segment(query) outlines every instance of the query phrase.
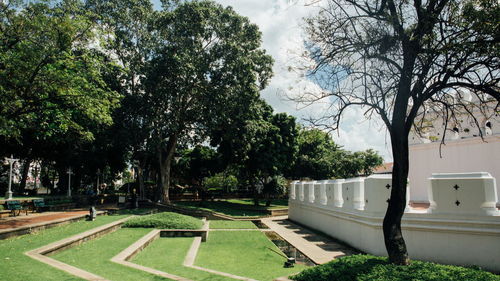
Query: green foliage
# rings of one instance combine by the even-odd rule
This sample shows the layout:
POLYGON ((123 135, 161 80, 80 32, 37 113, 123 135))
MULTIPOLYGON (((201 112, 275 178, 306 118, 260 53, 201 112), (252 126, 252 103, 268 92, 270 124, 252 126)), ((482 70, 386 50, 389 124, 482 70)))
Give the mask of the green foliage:
POLYGON ((180 214, 169 212, 163 212, 159 213, 150 215, 135 217, 129 220, 124 223, 124 227, 144 227, 148 228, 169 229, 199 229, 203 226, 201 220, 188 216, 180 214))
POLYGON ((290 278, 299 281, 322 281, 337 280, 341 281, 354 280, 362 281, 377 280, 385 280, 389 281, 404 280, 439 281, 470 280, 492 281, 496 280, 500 280, 499 276, 478 269, 455 266, 443 265, 428 262, 414 261, 408 266, 401 266, 390 264, 386 258, 367 255, 352 255, 354 256, 343 257, 323 265, 308 269, 290 278))
POLYGON ((311 129, 301 128, 299 132, 298 144, 299 148, 298 156, 296 162, 291 167, 286 176, 294 178, 307 178, 316 179, 339 178, 345 178, 354 177, 360 175, 368 175, 372 173, 373 169, 383 163, 383 158, 375 151, 371 149, 364 151, 352 152, 344 150, 336 144, 328 133, 317 129, 311 129))
POLYGON ((199 145, 191 149, 186 149, 180 152, 181 157, 178 162, 173 164, 172 170, 176 175, 176 177, 182 177, 185 182, 189 184, 194 184, 198 186, 201 186, 203 178, 210 177, 223 170, 220 156, 217 151, 209 147, 199 145))
POLYGON ((297 130, 295 118, 284 113, 274 114, 272 108, 262 100, 249 105, 252 109, 253 115, 244 118, 240 116, 233 125, 221 131, 217 131, 212 139, 219 144, 219 150, 226 160, 239 168, 240 172, 239 178, 242 182, 246 182, 250 187, 255 189, 258 182, 265 183, 269 177, 274 177, 283 174, 290 164, 295 161, 297 150, 297 130))
POLYGON ((299 130, 298 141, 298 148, 299 146, 298 156, 295 165, 291 166, 289 175, 294 178, 301 178, 324 179, 334 177, 336 168, 335 166, 337 157, 336 155, 340 148, 327 133, 318 129, 310 129, 302 128, 299 130))
POLYGON ((4 205, 1 205, 0 203, 0 211, 3 211, 5 209, 4 205))
POLYGON ((90 140, 94 138, 90 125, 108 125, 112 123, 111 112, 118 103, 118 94, 110 89, 104 79, 105 74, 114 67, 98 49, 92 47, 92 41, 99 40, 94 31, 99 28, 92 19, 92 15, 83 10, 78 1, 65 1, 58 3, 42 2, 33 2, 20 6, 0 8, 0 77, 0 136, 19 138, 23 129, 33 129, 38 138, 52 138, 56 135, 72 132, 78 134, 80 138, 90 140))
POLYGON ((213 176, 209 177, 203 179, 203 184, 204 188, 208 190, 212 188, 215 189, 220 189, 228 192, 234 190, 238 187, 238 180, 234 175, 223 173, 218 173, 213 176))
POLYGON ((268 182, 264 184, 263 191, 264 193, 269 195, 276 196, 282 195, 286 193, 288 185, 286 180, 284 177, 280 176, 275 176, 268 182))

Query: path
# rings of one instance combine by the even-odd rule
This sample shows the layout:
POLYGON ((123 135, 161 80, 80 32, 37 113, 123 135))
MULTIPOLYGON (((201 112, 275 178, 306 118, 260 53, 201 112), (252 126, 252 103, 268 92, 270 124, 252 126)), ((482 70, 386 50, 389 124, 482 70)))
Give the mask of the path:
POLYGON ((288 216, 282 216, 278 217, 262 218, 262 222, 267 225, 270 229, 278 234, 310 259, 317 264, 323 264, 339 257, 359 253, 349 247, 340 244, 325 236, 317 234, 305 228, 295 224, 288 220, 288 216))
POLYGON ((10 217, 0 218, 0 230, 19 228, 28 226, 36 224, 45 223, 67 218, 77 217, 88 214, 88 211, 69 211, 65 212, 56 212, 34 213, 29 213, 29 215, 22 215, 14 217, 10 217))

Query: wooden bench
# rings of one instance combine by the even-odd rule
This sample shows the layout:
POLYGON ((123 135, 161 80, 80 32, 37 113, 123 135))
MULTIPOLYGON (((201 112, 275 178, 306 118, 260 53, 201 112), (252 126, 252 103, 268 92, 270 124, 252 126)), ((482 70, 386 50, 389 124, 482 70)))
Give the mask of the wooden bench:
POLYGON ((33 210, 39 212, 40 212, 47 207, 45 204, 45 203, 44 199, 34 199, 32 200, 33 204, 33 210))
POLYGON ((10 200, 12 201, 6 201, 7 207, 11 212, 12 216, 16 216, 16 212, 17 210, 17 215, 20 215, 21 211, 25 211, 25 212, 27 216, 28 210, 28 209, 23 206, 20 201, 14 200, 10 200))

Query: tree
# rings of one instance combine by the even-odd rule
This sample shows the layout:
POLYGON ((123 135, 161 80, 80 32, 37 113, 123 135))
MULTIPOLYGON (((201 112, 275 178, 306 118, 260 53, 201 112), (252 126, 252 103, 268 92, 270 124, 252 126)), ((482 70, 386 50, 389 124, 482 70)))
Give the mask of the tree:
POLYGON ((371 174, 374 168, 382 164, 383 158, 375 151, 371 149, 364 151, 351 152, 343 149, 335 143, 329 133, 316 128, 300 128, 298 136, 298 148, 297 159, 289 168, 286 175, 291 178, 308 178, 317 180, 335 178, 347 178, 371 174))
POLYGON ((182 156, 177 163, 172 168, 178 177, 182 177, 187 182, 197 187, 201 187, 203 179, 223 171, 224 168, 221 162, 220 156, 215 149, 208 147, 199 145, 191 149, 187 149, 178 153, 182 156))
MULTIPOLYGON (((112 123, 112 113, 117 107, 120 97, 111 84, 116 82, 116 74, 121 71, 98 46, 101 30, 92 11, 86 10, 81 1, 38 1, 26 3, 19 1, 0 2, 0 104, 0 154, 5 155, 14 154, 25 160, 20 188, 24 188, 31 162, 41 159, 43 163, 50 163, 44 167, 53 166, 59 173, 60 185, 65 184, 67 167, 73 165, 76 172, 74 183, 80 182, 82 168, 78 159, 82 155, 90 156, 89 147, 95 147, 95 141, 112 123)), ((107 161, 99 157, 101 163, 107 161)), ((110 144, 106 143, 99 150, 110 144)), ((108 154, 113 157, 119 154, 108 154)))
POLYGON ((417 117, 433 109, 443 111, 444 124, 449 121, 454 111, 467 112, 473 117, 471 107, 494 102, 500 102, 499 84, 500 80, 499 61, 500 46, 499 42, 500 4, 496 0, 464 1, 434 0, 430 1, 399 1, 393 0, 371 1, 331 0, 317 16, 307 19, 305 29, 308 35, 309 56, 314 66, 310 74, 324 89, 319 93, 306 93, 296 100, 310 103, 327 97, 332 104, 332 111, 316 122, 328 121, 333 130, 337 128, 346 109, 352 106, 361 106, 367 118, 376 115, 380 116, 390 134, 394 163, 392 175, 392 189, 387 211, 383 223, 384 240, 391 263, 406 265, 410 262, 401 230, 401 220, 404 212, 408 171, 408 136, 417 117), (463 99, 465 91, 475 96, 474 103, 463 99))
POLYGON ((39 138, 49 138, 55 134, 72 131, 89 140, 93 138, 92 133, 82 124, 89 123, 108 125, 112 122, 110 114, 118 103, 119 95, 110 89, 103 79, 103 75, 113 67, 102 53, 91 45, 96 40, 98 27, 91 14, 83 10, 79 1, 65 1, 51 5, 50 1, 36 2, 19 6, 9 1, 0 3, 0 104, 0 135, 6 138, 19 138, 23 129, 33 130, 39 138))
POLYGON ((153 55, 144 79, 145 90, 148 98, 144 106, 151 108, 151 113, 148 117, 152 125, 152 144, 155 148, 159 167, 158 188, 158 198, 165 202, 169 201, 168 192, 170 181, 170 169, 173 157, 179 142, 197 142, 207 137, 212 128, 225 126, 231 118, 232 108, 238 108, 258 98, 259 90, 264 88, 271 75, 272 58, 259 48, 261 39, 261 35, 256 25, 251 24, 247 19, 236 14, 230 7, 226 8, 209 1, 195 1, 180 4, 173 9, 161 11, 153 25, 155 41, 153 55))
POLYGON ((293 165, 291 165, 287 175, 292 178, 326 179, 338 176, 336 171, 339 169, 338 161, 341 149, 333 140, 328 133, 317 129, 300 128, 298 136, 298 148, 297 159, 293 165))
POLYGON ((254 199, 254 203, 258 206, 261 190, 257 186, 263 186, 274 177, 279 175, 283 175, 290 165, 292 165, 295 161, 297 150, 297 130, 295 118, 284 113, 273 114, 272 107, 267 104, 264 100, 258 100, 251 104, 245 104, 250 110, 248 115, 239 114, 231 125, 219 130, 215 131, 211 139, 214 145, 218 143, 219 151, 223 157, 224 161, 239 168, 240 172, 240 184, 244 180, 247 186, 253 191, 254 199))

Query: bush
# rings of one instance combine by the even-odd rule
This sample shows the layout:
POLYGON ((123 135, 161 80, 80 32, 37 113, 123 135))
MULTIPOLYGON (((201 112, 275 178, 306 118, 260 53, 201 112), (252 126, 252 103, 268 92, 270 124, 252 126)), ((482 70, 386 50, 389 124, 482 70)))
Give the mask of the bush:
POLYGON ((236 189, 238 185, 238 180, 235 176, 230 174, 228 176, 224 173, 218 173, 213 176, 204 178, 203 181, 203 185, 207 190, 214 189, 219 189, 228 192, 236 189))
POLYGON ((164 212, 160 213, 132 218, 124 223, 124 227, 142 227, 147 228, 170 229, 200 229, 202 226, 202 221, 193 217, 170 212, 164 212))
POLYGON ((290 277, 294 280, 301 281, 324 281, 329 280, 346 281, 355 280, 359 281, 378 280, 390 281, 403 280, 436 281, 469 280, 476 280, 487 281, 500 280, 500 276, 475 268, 471 268, 437 264, 429 262, 414 261, 408 266, 401 266, 390 264, 386 257, 378 257, 367 255, 354 255, 340 258, 326 264, 307 269, 297 275, 290 277))
POLYGON ((4 206, 2 205, 0 205, 0 211, 3 211, 4 210, 4 206))

